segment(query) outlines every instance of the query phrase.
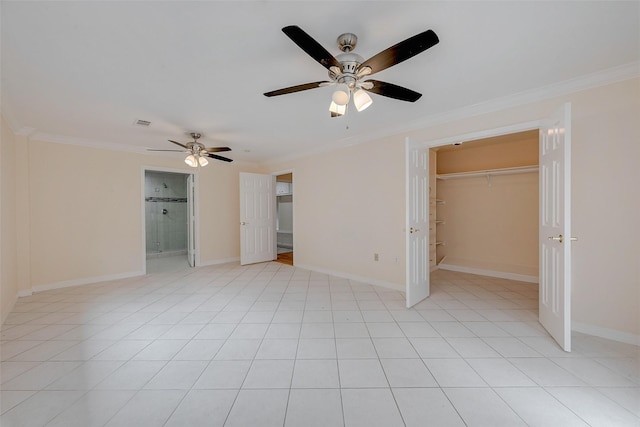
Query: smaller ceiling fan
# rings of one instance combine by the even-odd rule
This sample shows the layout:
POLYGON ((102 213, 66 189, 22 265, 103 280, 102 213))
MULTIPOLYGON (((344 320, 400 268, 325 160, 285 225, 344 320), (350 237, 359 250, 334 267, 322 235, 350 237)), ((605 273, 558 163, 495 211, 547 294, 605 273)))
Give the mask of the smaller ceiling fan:
POLYGON ((335 57, 309 35, 298 26, 293 25, 282 28, 283 32, 306 53, 328 70, 329 81, 320 81, 293 86, 264 93, 267 98, 322 87, 335 85, 339 88, 333 93, 330 109, 331 117, 337 117, 345 114, 348 103, 352 97, 357 111, 362 111, 371 105, 373 101, 367 92, 373 93, 387 97, 410 102, 416 102, 422 95, 412 90, 394 84, 368 78, 369 76, 402 62, 430 48, 439 42, 438 36, 431 30, 426 30, 382 51, 366 60, 352 51, 357 43, 357 36, 351 33, 345 33, 340 35, 337 40, 338 46, 342 52, 335 57))
POLYGON ((148 151, 180 152, 188 153, 188 155, 185 159, 185 163, 191 167, 205 166, 209 163, 206 157, 208 157, 226 162, 232 162, 233 160, 228 158, 216 155, 211 153, 220 152, 231 151, 231 148, 227 147, 206 147, 197 140, 202 136, 200 133, 192 132, 190 134, 194 141, 183 144, 169 139, 168 141, 185 149, 181 150, 148 149, 148 151))

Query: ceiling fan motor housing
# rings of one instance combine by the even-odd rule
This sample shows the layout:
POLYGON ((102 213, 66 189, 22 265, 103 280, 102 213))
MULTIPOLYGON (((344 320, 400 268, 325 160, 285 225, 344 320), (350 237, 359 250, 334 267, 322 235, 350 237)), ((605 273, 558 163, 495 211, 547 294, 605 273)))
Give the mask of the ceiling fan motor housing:
POLYGON ((345 52, 347 53, 342 53, 336 56, 336 58, 341 65, 340 73, 336 73, 336 66, 329 70, 329 78, 333 81, 346 84, 349 88, 354 88, 357 81, 357 77, 356 74, 360 65, 364 62, 364 59, 358 54, 351 52, 345 52))
POLYGON ((351 33, 344 33, 337 37, 337 42, 339 49, 343 52, 349 52, 356 48, 358 38, 355 34, 351 33))

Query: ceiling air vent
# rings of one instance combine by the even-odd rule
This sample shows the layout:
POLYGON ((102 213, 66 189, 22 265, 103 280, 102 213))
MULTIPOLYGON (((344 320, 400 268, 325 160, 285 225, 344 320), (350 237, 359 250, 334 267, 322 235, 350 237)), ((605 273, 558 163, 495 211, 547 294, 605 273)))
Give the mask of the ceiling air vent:
POLYGON ((138 119, 138 120, 135 121, 136 126, 137 125, 144 126, 150 126, 151 122, 150 121, 138 119))

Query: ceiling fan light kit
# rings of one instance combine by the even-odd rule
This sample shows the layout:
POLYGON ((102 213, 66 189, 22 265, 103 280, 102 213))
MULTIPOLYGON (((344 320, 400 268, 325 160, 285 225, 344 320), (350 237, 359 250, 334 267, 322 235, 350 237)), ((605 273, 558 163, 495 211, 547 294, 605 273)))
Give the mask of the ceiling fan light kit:
POLYGON ((196 132, 189 133, 194 140, 185 144, 184 144, 171 140, 168 141, 183 148, 183 150, 159 150, 151 149, 147 151, 164 151, 188 153, 184 161, 189 166, 194 168, 207 166, 209 162, 207 157, 227 162, 232 162, 233 160, 225 157, 213 154, 211 153, 220 152, 231 151, 231 148, 227 147, 205 147, 202 143, 198 142, 202 135, 196 132))
POLYGON ((329 109, 331 117, 338 117, 345 114, 349 100, 353 99, 356 109, 359 113, 369 107, 374 102, 367 92, 375 93, 390 98, 411 102, 417 101, 422 95, 412 90, 389 83, 376 80, 364 80, 369 76, 406 60, 430 48, 439 42, 437 35, 430 29, 407 39, 365 60, 359 55, 352 52, 357 43, 357 35, 350 33, 341 34, 337 39, 338 46, 342 52, 335 57, 309 35, 297 26, 287 26, 281 30, 295 43, 310 56, 328 70, 329 81, 322 81, 293 86, 264 93, 268 97, 277 96, 326 86, 339 85, 338 89, 334 91, 329 109))
POLYGON ((331 117, 337 117, 346 114, 347 104, 340 105, 335 103, 335 101, 332 101, 330 105, 329 110, 331 114, 331 117))
POLYGON ((364 89, 359 89, 354 92, 354 104, 358 112, 362 111, 369 107, 373 102, 372 98, 366 93, 364 89))

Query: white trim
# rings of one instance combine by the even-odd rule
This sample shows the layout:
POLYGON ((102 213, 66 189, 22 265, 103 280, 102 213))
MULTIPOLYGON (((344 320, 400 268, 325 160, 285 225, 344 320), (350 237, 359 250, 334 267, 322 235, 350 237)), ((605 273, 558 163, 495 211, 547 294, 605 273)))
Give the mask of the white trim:
POLYGON ((292 230, 288 231, 278 230, 279 223, 278 214, 278 204, 277 197, 278 195, 276 191, 277 184, 275 182, 273 188, 275 202, 275 206, 274 204, 276 219, 276 225, 274 229, 273 241, 275 246, 274 251, 275 255, 274 262, 277 258, 278 252, 278 241, 277 237, 278 233, 286 233, 292 235, 291 249, 295 252, 296 242, 295 244, 296 234, 294 233, 296 220, 296 202, 297 198, 295 196, 295 169, 294 168, 277 171, 271 173, 274 177, 274 181, 277 181, 277 177, 281 175, 292 174, 292 180, 290 190, 290 194, 292 202, 292 230))
POLYGON ((147 147, 133 145, 129 145, 111 142, 70 136, 58 135, 42 132, 36 130, 30 134, 30 139, 46 142, 85 147, 96 149, 102 149, 111 151, 130 152, 144 154, 152 153, 147 151, 147 147))
POLYGON ((70 287, 92 284, 134 277, 145 275, 144 271, 133 271, 129 272, 102 276, 96 276, 87 278, 75 279, 34 286, 32 288, 32 292, 39 292, 70 287))
POLYGON ((200 262, 197 267, 202 267, 206 266, 217 265, 235 262, 239 262, 240 261, 240 257, 232 257, 234 258, 229 258, 213 260, 212 261, 200 262))
POLYGON ((521 274, 504 272, 467 267, 448 264, 439 264, 438 268, 445 270, 479 275, 484 276, 500 278, 531 283, 539 283, 539 279, 538 276, 525 275, 521 274))
MULTIPOLYGON (((510 108, 516 106, 552 98, 640 77, 640 60, 630 63, 548 85, 490 100, 480 103, 429 116, 401 125, 388 127, 384 129, 376 128, 367 133, 336 140, 332 143, 289 156, 259 160, 255 163, 267 165, 303 158, 352 145, 356 145, 382 138, 405 133, 444 123, 510 108)), ((27 127, 16 121, 6 104, 0 112, 15 134, 28 134, 30 138, 46 142, 58 143, 110 150, 143 153, 148 155, 169 156, 159 152, 148 152, 146 147, 135 146, 103 141, 45 133, 33 128, 27 127)), ((246 161, 236 160, 236 164, 242 163, 255 164, 246 161)))
POLYGON ((405 126, 404 131, 417 130, 440 124, 480 115, 512 108, 518 106, 551 99, 562 96, 639 77, 640 73, 640 60, 631 63, 563 81, 497 98, 476 104, 467 106, 451 111, 417 120, 405 126))
POLYGON ((29 290, 23 290, 18 292, 17 296, 18 298, 23 297, 27 297, 33 295, 33 293, 32 289, 27 289, 29 290))
POLYGON ((475 131, 467 133, 450 136, 434 140, 425 141, 422 144, 426 145, 430 148, 440 147, 438 146, 448 145, 459 142, 467 142, 494 137, 495 137, 533 130, 538 130, 542 124, 542 120, 532 120, 534 121, 522 122, 511 125, 475 131))
POLYGON ((572 331, 578 332, 619 342, 640 346, 640 335, 638 335, 626 332, 597 326, 573 321, 572 324, 572 331))
POLYGON ((348 273, 326 269, 319 267, 301 264, 296 264, 295 267, 304 269, 346 279, 352 280, 363 283, 382 287, 402 292, 405 292, 405 287, 404 285, 371 278, 355 275, 348 273))
MULTIPOLYGON (((640 77, 640 60, 586 75, 517 93, 448 111, 438 114, 428 116, 400 125, 383 128, 372 128, 370 132, 336 140, 332 143, 324 144, 320 147, 276 159, 266 159, 260 163, 268 165, 272 163, 279 163, 311 156, 352 145, 356 145, 384 138, 420 130, 442 124, 511 108, 522 105, 551 99, 570 94, 635 78, 640 77)), ((458 142, 453 138, 449 143, 458 142)), ((481 139, 481 136, 468 139, 481 139)), ((539 128, 538 124, 531 128, 539 128)), ((487 136, 496 136, 494 133, 487 136)))

